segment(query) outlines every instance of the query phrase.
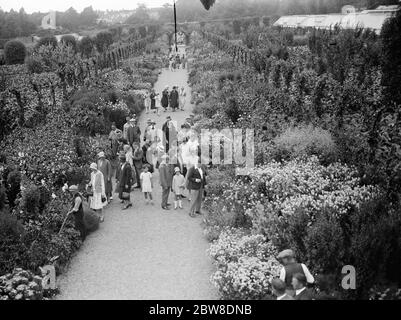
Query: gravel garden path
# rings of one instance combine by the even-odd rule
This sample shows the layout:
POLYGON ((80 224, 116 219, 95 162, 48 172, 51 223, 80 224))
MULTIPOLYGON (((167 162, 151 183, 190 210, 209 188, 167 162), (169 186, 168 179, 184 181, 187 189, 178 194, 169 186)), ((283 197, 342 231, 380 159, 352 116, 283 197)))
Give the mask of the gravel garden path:
MULTIPOLYGON (((139 299, 169 299, 173 300, 218 299, 217 291, 210 282, 210 276, 214 270, 212 262, 207 253, 208 244, 202 233, 201 217, 194 219, 188 216, 189 201, 183 200, 184 210, 163 211, 160 206, 161 192, 158 180, 158 173, 156 173, 154 193, 155 206, 146 205, 142 194, 137 188, 132 195, 134 206, 126 211, 122 211, 117 197, 106 209, 105 221, 96 232, 90 235, 72 260, 68 269, 57 281, 61 292, 57 299, 139 299)), ((188 75, 186 70, 178 70, 174 72, 163 70, 155 86, 156 92, 161 92, 165 86, 184 85, 187 90, 187 105, 185 111, 162 113, 159 117, 154 114, 143 114, 140 120, 141 129, 143 133, 147 118, 155 119, 160 129, 168 113, 180 126, 192 110, 189 100, 190 89, 187 84, 188 75)), ((174 203, 171 195, 169 202, 174 203)))

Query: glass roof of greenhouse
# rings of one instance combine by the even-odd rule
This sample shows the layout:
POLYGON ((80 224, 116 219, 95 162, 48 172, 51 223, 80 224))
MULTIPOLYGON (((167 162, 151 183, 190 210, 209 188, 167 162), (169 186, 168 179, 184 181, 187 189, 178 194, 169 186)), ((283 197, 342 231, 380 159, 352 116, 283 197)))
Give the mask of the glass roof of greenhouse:
POLYGON ((274 23, 274 26, 277 26, 293 28, 306 28, 310 27, 326 29, 330 29, 337 25, 346 29, 351 29, 359 27, 375 30, 376 32, 380 32, 384 22, 396 12, 396 9, 388 7, 388 9, 380 7, 375 10, 366 10, 358 13, 340 14, 316 15, 299 15, 283 16, 274 23))

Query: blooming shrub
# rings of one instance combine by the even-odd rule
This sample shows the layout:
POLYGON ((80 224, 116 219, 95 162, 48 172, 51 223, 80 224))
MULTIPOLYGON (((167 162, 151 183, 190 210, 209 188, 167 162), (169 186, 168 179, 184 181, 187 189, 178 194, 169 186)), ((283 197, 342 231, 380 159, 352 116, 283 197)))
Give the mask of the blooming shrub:
POLYGON ((243 230, 226 228, 221 234, 219 238, 211 246, 209 251, 218 268, 211 278, 212 283, 216 286, 224 299, 235 300, 249 300, 260 299, 266 296, 269 292, 271 279, 279 275, 279 264, 275 258, 277 252, 275 248, 271 243, 267 242, 265 237, 261 235, 249 235, 243 230))
POLYGON ((281 135, 274 140, 274 146, 273 148, 276 160, 287 160, 315 155, 316 156, 325 163, 329 163, 334 161, 336 157, 336 146, 329 131, 319 128, 311 126, 304 127, 289 128, 281 135))
MULTIPOLYGON (((275 228, 278 220, 285 222, 300 209, 308 215, 310 225, 323 209, 331 208, 338 219, 352 208, 358 208, 360 204, 374 197, 379 192, 375 186, 359 186, 360 179, 354 169, 338 163, 331 164, 327 167, 321 165, 315 156, 307 160, 294 160, 283 164, 274 162, 264 166, 258 167, 251 171, 250 176, 252 182, 248 190, 249 203, 247 213, 252 219, 253 227, 258 231, 269 236, 273 239, 279 237, 275 228)), ((243 184, 239 184, 231 193, 248 188, 243 184)))
POLYGON ((264 262, 257 258, 253 257, 241 257, 238 262, 232 262, 228 263, 225 269, 220 269, 213 274, 211 278, 212 283, 217 287, 223 299, 230 300, 259 300, 270 294, 270 282, 274 277, 270 270, 276 268, 268 262, 264 262))
POLYGON ((242 256, 257 257, 257 258, 265 261, 273 259, 277 255, 277 251, 271 243, 268 243, 263 235, 250 235, 246 233, 246 231, 239 229, 234 229, 226 228, 221 234, 218 240, 211 245, 209 252, 212 257, 216 262, 218 266, 224 265, 229 262, 236 261, 242 256))
POLYGON ((16 268, 12 272, 0 277, 0 300, 43 300, 47 293, 43 290, 42 283, 42 277, 20 268, 16 268))

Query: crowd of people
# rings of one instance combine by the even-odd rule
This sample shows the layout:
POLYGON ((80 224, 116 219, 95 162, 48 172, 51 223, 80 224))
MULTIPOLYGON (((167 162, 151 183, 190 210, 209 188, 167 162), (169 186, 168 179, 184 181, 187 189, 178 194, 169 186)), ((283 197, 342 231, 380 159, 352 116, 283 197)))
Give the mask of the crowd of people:
POLYGON ((166 112, 170 110, 174 112, 179 110, 183 111, 185 108, 187 100, 187 95, 184 85, 180 88, 177 86, 173 86, 171 90, 169 86, 166 86, 162 92, 156 93, 154 89, 148 91, 144 94, 144 98, 145 110, 146 114, 154 113, 160 116, 162 111, 166 112))
POLYGON ((82 215, 85 196, 88 201, 88 207, 97 213, 101 222, 105 220, 104 208, 113 201, 113 194, 117 194, 122 204, 122 210, 127 210, 134 206, 131 198, 132 192, 136 189, 140 189, 143 194, 145 205, 155 205, 153 193, 155 186, 155 172, 158 171, 161 190, 161 198, 160 205, 163 210, 169 210, 173 208, 169 201, 170 193, 173 193, 174 210, 184 209, 183 199, 188 199, 189 203, 188 213, 192 218, 201 215, 201 204, 204 197, 204 188, 206 184, 207 168, 201 164, 200 149, 197 133, 193 130, 194 120, 194 115, 189 116, 180 127, 169 115, 161 128, 156 128, 156 122, 148 119, 144 132, 139 128, 136 114, 127 118, 121 131, 113 124, 109 135, 110 147, 108 160, 105 151, 101 151, 97 156, 97 161, 90 165, 91 177, 84 192, 78 193, 74 185, 74 195, 73 212, 76 218, 76 226, 84 238, 82 215))
POLYGON ((169 64, 169 70, 173 72, 174 72, 178 69, 186 69, 187 67, 187 59, 185 55, 186 54, 181 54, 181 55, 173 49, 172 49, 170 53, 168 58, 169 64))

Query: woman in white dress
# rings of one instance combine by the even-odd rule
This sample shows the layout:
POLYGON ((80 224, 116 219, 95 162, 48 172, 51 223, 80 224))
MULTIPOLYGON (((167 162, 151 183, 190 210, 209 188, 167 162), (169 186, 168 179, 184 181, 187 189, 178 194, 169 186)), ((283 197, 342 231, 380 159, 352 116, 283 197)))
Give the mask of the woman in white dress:
POLYGON ((146 113, 147 115, 151 110, 151 102, 150 93, 148 92, 146 92, 144 99, 144 101, 146 113))
POLYGON ((103 208, 107 205, 107 200, 104 179, 102 172, 98 168, 96 163, 92 163, 90 166, 91 172, 91 177, 90 186, 92 187, 93 195, 90 202, 90 208, 97 211, 100 211, 100 221, 103 222, 104 218, 103 208))
POLYGON ((180 109, 183 110, 184 110, 184 109, 186 102, 186 92, 184 86, 182 86, 179 92, 179 101, 180 109))
POLYGON ((141 174, 140 177, 142 189, 142 191, 144 194, 145 199, 147 205, 150 202, 153 206, 154 204, 152 194, 153 184, 152 180, 153 176, 152 175, 149 171, 149 167, 150 166, 146 165, 144 166, 144 170, 141 174))
POLYGON ((156 102, 156 113, 159 117, 161 112, 162 106, 161 102, 162 94, 162 93, 158 94, 155 98, 156 102))

